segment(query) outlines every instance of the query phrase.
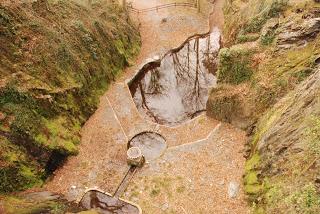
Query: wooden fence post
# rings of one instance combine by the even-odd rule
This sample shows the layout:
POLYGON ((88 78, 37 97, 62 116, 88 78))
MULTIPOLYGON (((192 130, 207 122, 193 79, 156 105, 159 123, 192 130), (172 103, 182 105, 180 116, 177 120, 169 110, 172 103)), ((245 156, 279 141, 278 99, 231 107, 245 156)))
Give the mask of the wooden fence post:
POLYGON ((122 5, 124 10, 126 11, 127 9, 127 4, 126 0, 122 0, 122 5))

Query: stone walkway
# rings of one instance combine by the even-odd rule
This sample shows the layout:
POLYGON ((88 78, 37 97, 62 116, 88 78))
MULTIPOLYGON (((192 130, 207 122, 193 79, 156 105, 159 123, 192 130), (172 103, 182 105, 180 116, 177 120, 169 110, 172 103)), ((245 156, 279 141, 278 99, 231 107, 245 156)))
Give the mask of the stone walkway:
MULTIPOLYGON (((243 132, 202 115, 176 127, 169 127, 148 121, 140 115, 132 99, 126 81, 131 78, 144 63, 146 59, 160 56, 170 49, 178 46, 188 37, 196 33, 204 33, 208 31, 209 19, 206 15, 199 15, 195 9, 175 8, 152 12, 133 17, 141 22, 140 29, 142 40, 142 47, 141 52, 133 66, 127 69, 101 98, 100 104, 97 111, 87 122, 82 130, 82 139, 79 155, 70 158, 64 166, 56 172, 54 178, 46 186, 48 190, 64 194, 70 200, 79 200, 87 188, 96 188, 113 193, 122 179, 128 167, 126 163, 126 148, 128 140, 140 132, 149 131, 154 131, 160 134, 166 139, 167 149, 160 158, 149 163, 139 170, 134 179, 123 196, 124 199, 131 200, 139 204, 145 214, 154 213, 246 213, 247 209, 241 189, 241 178, 244 167, 244 159, 242 155, 243 146, 246 139, 243 132), (240 190, 236 198, 228 199, 228 186, 231 181, 240 184, 240 190)), ((160 0, 137 0, 132 3, 137 8, 146 8, 161 4, 160 0)))

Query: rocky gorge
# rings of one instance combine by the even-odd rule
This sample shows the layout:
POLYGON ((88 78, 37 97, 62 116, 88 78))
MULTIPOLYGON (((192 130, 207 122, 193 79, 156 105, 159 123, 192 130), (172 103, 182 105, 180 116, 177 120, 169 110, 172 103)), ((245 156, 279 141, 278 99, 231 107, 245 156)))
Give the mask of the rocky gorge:
POLYGON ((172 4, 170 0, 142 0, 129 2, 127 9, 122 6, 125 1, 40 0, 6 1, 0 2, 0 183, 0 213, 109 213, 119 205, 121 210, 132 209, 136 213, 267 213, 306 213, 315 214, 320 212, 320 6, 319 0, 233 0, 199 1, 190 8, 166 8, 145 14, 133 13, 130 8, 152 8, 160 4, 172 4), (143 166, 137 169, 126 187, 121 186, 131 169, 127 166, 126 152, 131 146, 140 147, 146 161, 143 166), (114 198, 113 192, 121 198, 114 198))
POLYGON ((320 212, 319 177, 319 112, 320 108, 319 103, 319 69, 320 45, 319 34, 320 30, 319 17, 320 5, 315 1, 260 1, 252 0, 247 2, 239 1, 228 2, 225 8, 225 41, 226 47, 219 52, 218 87, 212 90, 207 105, 208 115, 220 120, 229 122, 247 131, 249 137, 246 153, 247 160, 245 168, 244 182, 246 191, 254 213, 316 213, 320 212), (243 21, 237 22, 235 17, 240 16, 243 21))

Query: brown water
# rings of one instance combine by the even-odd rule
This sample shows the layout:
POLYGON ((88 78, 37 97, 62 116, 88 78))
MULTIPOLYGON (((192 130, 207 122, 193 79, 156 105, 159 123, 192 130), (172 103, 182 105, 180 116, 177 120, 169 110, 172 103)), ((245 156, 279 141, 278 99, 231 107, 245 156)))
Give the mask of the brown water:
POLYGON ((162 60, 149 63, 144 66, 129 85, 130 91, 136 105, 141 114, 159 124, 176 125, 193 118, 205 110, 208 97, 209 88, 216 86, 216 77, 215 77, 217 54, 220 47, 220 32, 215 28, 212 33, 194 38, 184 43, 181 47, 172 50, 164 56, 162 60))
POLYGON ((131 139, 129 143, 129 147, 139 147, 146 161, 152 160, 157 158, 163 153, 167 146, 166 147, 165 139, 160 135, 156 133, 152 132, 145 132, 137 135, 133 138, 131 139))
POLYGON ((139 209, 135 206, 121 200, 98 191, 94 190, 90 191, 88 191, 84 196, 80 202, 80 205, 84 208, 89 210, 90 209, 96 209, 99 213, 106 214, 139 214, 139 209))

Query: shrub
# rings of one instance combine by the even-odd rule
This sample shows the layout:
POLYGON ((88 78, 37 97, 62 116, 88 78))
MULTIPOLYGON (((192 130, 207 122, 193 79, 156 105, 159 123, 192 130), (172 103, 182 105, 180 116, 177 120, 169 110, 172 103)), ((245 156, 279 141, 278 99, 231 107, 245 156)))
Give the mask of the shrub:
POLYGON ((251 55, 252 55, 251 51, 235 47, 231 47, 233 48, 224 48, 220 50, 219 54, 218 77, 218 81, 221 82, 226 83, 237 84, 241 83, 250 79, 253 73, 250 63, 251 55))

